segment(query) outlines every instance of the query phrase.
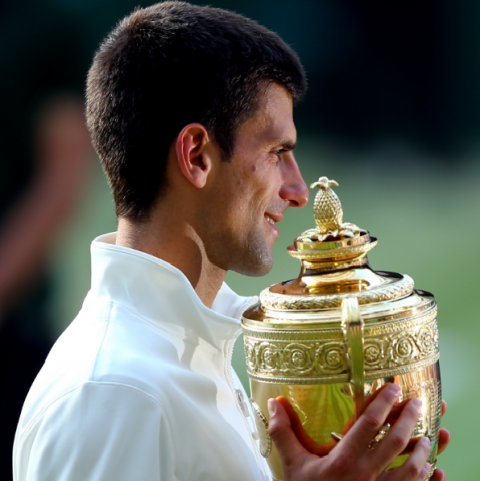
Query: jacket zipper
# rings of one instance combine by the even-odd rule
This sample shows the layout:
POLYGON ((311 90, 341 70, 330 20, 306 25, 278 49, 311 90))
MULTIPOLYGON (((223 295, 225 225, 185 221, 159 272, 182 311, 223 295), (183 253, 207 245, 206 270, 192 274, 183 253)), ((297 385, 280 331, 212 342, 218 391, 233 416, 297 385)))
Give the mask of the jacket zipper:
MULTIPOLYGON (((240 390, 235 389, 235 383, 233 375, 233 369, 232 365, 234 345, 240 334, 240 332, 236 337, 228 342, 227 347, 227 370, 228 374, 227 378, 227 382, 231 390, 235 400, 235 403, 243 418, 253 446, 253 449, 258 466, 263 479, 269 479, 265 472, 263 459, 261 457, 257 444, 256 439, 258 439, 258 435, 256 431, 256 426, 248 408, 248 406, 244 399, 243 392, 240 390), (249 417, 252 422, 252 425, 248 420, 249 417)), ((254 303, 249 300, 242 308, 242 312, 254 303)))

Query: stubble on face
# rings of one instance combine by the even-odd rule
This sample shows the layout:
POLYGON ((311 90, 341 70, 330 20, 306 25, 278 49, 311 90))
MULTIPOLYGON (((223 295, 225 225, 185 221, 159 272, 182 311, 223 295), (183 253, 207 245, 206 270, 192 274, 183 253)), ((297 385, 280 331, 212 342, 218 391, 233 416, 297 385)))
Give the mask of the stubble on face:
MULTIPOLYGON (((244 275, 257 277, 267 274, 271 269, 273 265, 272 245, 269 245, 265 237, 263 226, 263 215, 254 212, 250 202, 246 202, 245 193, 248 189, 245 177, 231 172, 231 179, 237 179, 234 184, 226 181, 224 187, 215 200, 219 207, 214 212, 204 216, 202 230, 208 231, 208 242, 204 244, 208 260, 218 267, 226 271, 231 270, 244 275), (224 220, 229 220, 226 226, 224 220)), ((231 163, 224 163, 227 169, 233 167, 231 163)))
POLYGON ((205 212, 202 229, 208 237, 205 249, 209 260, 218 267, 251 276, 262 276, 269 272, 273 265, 272 249, 279 232, 267 222, 267 213, 282 215, 289 203, 279 195, 283 180, 277 163, 278 159, 272 152, 276 138, 286 138, 295 140, 296 134, 292 114, 292 102, 290 94, 281 86, 272 84, 261 98, 257 112, 241 126, 237 134, 234 154, 230 162, 222 162, 219 167, 211 202, 215 202, 215 207, 205 212))

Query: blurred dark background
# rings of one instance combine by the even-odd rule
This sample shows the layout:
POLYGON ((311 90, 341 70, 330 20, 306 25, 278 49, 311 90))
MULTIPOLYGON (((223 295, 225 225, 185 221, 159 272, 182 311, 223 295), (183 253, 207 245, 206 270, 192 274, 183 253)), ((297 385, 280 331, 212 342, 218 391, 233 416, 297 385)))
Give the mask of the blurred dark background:
MULTIPOLYGON (((472 139, 477 139, 480 125, 480 69, 476 61, 480 39, 477 26, 480 19, 480 5, 473 1, 459 0, 455 3, 442 0, 402 1, 385 2, 368 0, 363 2, 351 0, 243 0, 217 1, 208 4, 233 10, 255 19, 280 34, 299 54, 307 71, 311 88, 305 101, 297 110, 297 122, 302 129, 357 148, 365 148, 379 139, 401 139, 426 152, 435 152, 447 162, 472 139)), ((148 6, 149 2, 135 2, 128 0, 55 0, 27 1, 20 4, 9 0, 2 0, 2 59, 6 67, 21 69, 23 63, 28 61, 35 72, 36 91, 67 87, 82 91, 84 78, 93 53, 102 39, 118 20, 137 6, 148 6)), ((32 94, 32 87, 17 81, 16 86, 25 102, 25 90, 32 94)))
MULTIPOLYGON (((435 292, 439 307, 444 395, 450 406, 443 423, 452 431, 454 441, 439 463, 453 480, 474 481, 479 476, 471 465, 475 455, 473 436, 480 428, 476 404, 480 389, 474 378, 480 359, 477 347, 480 331, 476 306, 479 222, 480 138, 480 3, 464 0, 371 1, 337 0, 208 1, 211 6, 230 9, 252 18, 280 34, 297 51, 307 71, 310 91, 294 112, 299 136, 297 159, 308 184, 324 174, 339 181, 337 192, 344 205, 345 219, 371 231, 381 242, 370 256, 373 267, 409 273, 420 288, 435 292)), ((94 52, 108 31, 136 6, 146 6, 151 3, 125 0, 1 0, 0 5, 0 291, 0 364, 5 387, 0 398, 0 480, 10 480, 11 441, 23 399, 50 346, 75 315, 89 286, 89 243, 95 236, 115 229, 113 206, 107 185, 88 142, 82 120, 82 102, 85 78, 94 52)), ((298 264, 285 254, 285 248, 296 235, 314 224, 310 206, 301 211, 289 213, 280 227, 282 236, 275 246, 275 267, 266 278, 248 280, 230 273, 227 281, 241 294, 254 295, 269 284, 297 276, 298 264)), ((245 383, 241 344, 233 359, 245 383)))

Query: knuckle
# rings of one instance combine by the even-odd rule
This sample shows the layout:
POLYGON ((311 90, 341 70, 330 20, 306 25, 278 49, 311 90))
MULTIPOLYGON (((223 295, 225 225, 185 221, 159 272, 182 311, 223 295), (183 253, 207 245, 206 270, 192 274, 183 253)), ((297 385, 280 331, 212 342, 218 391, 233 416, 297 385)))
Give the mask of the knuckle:
POLYGON ((380 419, 376 416, 370 413, 364 413, 363 416, 363 421, 367 428, 372 430, 379 431, 382 426, 382 420, 380 419))
MULTIPOLYGON (((417 464, 419 463, 415 463, 411 462, 413 463, 407 463, 403 466, 405 466, 405 472, 406 480, 413 480, 417 479, 420 475, 421 474, 429 474, 426 472, 424 473, 423 465, 417 464)), ((419 479, 424 479, 425 476, 423 476, 419 479)))
POLYGON ((275 440, 281 437, 282 437, 282 432, 283 430, 280 425, 279 427, 277 424, 272 424, 272 425, 268 427, 268 433, 275 443, 275 440))
POLYGON ((271 423, 268 427, 268 433, 273 440, 277 439, 282 436, 282 432, 285 431, 283 427, 277 423, 271 423))
POLYGON ((405 411, 408 412, 409 417, 410 417, 416 421, 418 420, 420 416, 420 412, 418 408, 411 402, 409 402, 406 407, 405 411))
POLYGON ((418 479, 421 481, 427 481, 429 473, 429 470, 425 468, 423 469, 422 469, 420 477, 418 479))
POLYGON ((396 452, 400 452, 404 450, 408 443, 408 439, 401 435, 397 433, 391 433, 388 437, 389 442, 392 447, 395 451, 396 452))
POLYGON ((350 474, 356 465, 356 458, 353 454, 348 452, 345 452, 340 455, 336 457, 332 462, 332 467, 334 471, 340 475, 350 474))

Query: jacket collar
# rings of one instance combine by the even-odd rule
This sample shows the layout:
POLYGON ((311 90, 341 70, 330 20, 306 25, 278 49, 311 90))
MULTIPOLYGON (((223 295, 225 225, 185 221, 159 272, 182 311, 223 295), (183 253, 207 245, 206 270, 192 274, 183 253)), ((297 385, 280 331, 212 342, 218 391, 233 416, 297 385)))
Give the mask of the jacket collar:
POLYGON ((211 309, 207 308, 202 302, 186 277, 182 272, 164 260, 136 250, 115 245, 116 233, 96 237, 91 246, 92 262, 92 285, 89 298, 107 299, 121 305, 135 315, 151 323, 175 336, 205 347, 223 350, 226 342, 237 338, 241 331, 239 319, 246 308, 258 300, 255 296, 249 298, 238 296, 224 283, 215 300, 211 309))

